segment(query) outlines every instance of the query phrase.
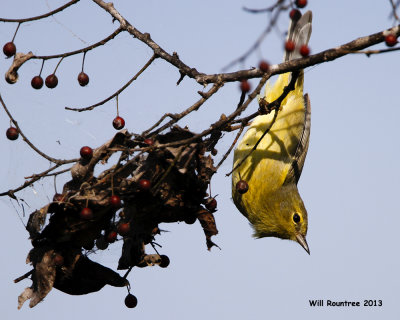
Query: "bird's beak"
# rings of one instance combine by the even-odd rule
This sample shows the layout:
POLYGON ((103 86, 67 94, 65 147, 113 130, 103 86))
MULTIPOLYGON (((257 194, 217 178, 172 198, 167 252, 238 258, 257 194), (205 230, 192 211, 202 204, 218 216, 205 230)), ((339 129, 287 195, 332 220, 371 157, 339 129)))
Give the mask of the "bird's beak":
POLYGON ((304 236, 300 234, 296 234, 296 238, 298 243, 304 248, 306 252, 310 255, 310 251, 308 245, 304 236))

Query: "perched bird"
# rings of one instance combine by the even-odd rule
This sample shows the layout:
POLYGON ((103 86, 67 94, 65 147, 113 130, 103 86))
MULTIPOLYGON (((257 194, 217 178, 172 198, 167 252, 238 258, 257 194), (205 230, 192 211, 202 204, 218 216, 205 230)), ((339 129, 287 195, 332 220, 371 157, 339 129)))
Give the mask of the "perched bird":
MULTIPOLYGON (((295 89, 289 93, 283 101, 274 121, 274 111, 266 115, 257 116, 252 123, 235 150, 234 157, 232 180, 232 195, 235 204, 240 211, 250 222, 254 230, 254 236, 258 238, 267 237, 274 237, 296 241, 310 254, 306 238, 308 223, 307 212, 299 193, 297 186, 303 167, 309 143, 311 109, 308 95, 303 96, 303 86, 304 74, 301 70, 295 84, 295 89), (260 142, 255 150, 245 160, 245 158, 269 127, 270 129, 260 142), (247 182, 249 191, 243 190, 243 181, 247 182), (242 165, 236 168, 242 160, 242 165)), ((312 12, 308 11, 297 21, 291 21, 287 39, 295 42, 295 50, 291 52, 286 51, 284 61, 294 60, 301 57, 300 48, 308 43, 311 33, 312 12)), ((292 75, 289 73, 280 75, 273 87, 267 83, 264 100, 270 103, 278 98, 289 83, 292 75)))

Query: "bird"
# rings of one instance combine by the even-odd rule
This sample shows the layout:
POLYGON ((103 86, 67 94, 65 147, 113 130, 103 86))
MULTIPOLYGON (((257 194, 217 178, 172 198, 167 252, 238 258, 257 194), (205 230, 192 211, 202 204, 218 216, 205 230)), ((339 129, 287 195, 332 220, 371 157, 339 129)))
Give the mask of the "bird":
MULTIPOLYGON (((294 90, 290 91, 277 111, 255 117, 234 152, 232 179, 232 198, 237 208, 249 221, 254 230, 254 238, 273 237, 295 241, 303 247, 308 254, 311 254, 306 239, 308 224, 308 218, 307 211, 298 190, 297 186, 304 164, 309 144, 311 120, 311 107, 308 94, 303 95, 304 73, 302 69, 298 74, 294 90), (257 143, 256 149, 252 150, 257 143)), ((308 11, 296 21, 292 19, 289 28, 287 39, 295 43, 295 49, 291 52, 285 51, 284 61, 290 61, 301 57, 300 48, 308 43, 312 29, 312 12, 308 11)), ((263 99, 269 104, 278 98, 289 83, 293 74, 285 73, 280 75, 273 86, 267 83, 263 99)))

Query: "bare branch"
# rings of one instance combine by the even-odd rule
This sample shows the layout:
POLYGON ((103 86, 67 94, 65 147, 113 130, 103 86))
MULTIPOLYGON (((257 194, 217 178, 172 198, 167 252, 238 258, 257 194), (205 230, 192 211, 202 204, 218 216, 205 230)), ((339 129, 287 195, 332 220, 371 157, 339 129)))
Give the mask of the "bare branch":
POLYGON ((155 54, 173 65, 178 68, 180 72, 190 77, 191 78, 195 78, 201 74, 195 69, 188 66, 182 62, 179 58, 177 54, 169 54, 163 49, 155 42, 151 38, 149 33, 143 33, 133 26, 116 10, 111 2, 107 3, 101 0, 92 0, 97 4, 109 13, 110 13, 112 17, 120 23, 121 27, 127 31, 136 38, 151 48, 155 54))
MULTIPOLYGON (((197 111, 207 100, 209 98, 221 88, 223 84, 221 83, 215 83, 211 89, 207 92, 205 93, 201 93, 202 98, 190 107, 182 112, 182 113, 174 115, 169 115, 172 119, 167 123, 155 131, 150 134, 150 135, 154 135, 159 133, 176 123, 181 119, 193 111, 197 111)), ((152 127, 142 133, 142 136, 147 135, 150 130, 153 130, 154 125, 152 127)), ((156 123, 161 123, 161 121, 165 118, 164 116, 156 123)))
MULTIPOLYGON (((277 11, 272 18, 266 29, 262 32, 255 42, 246 52, 236 59, 234 60, 223 68, 223 70, 227 70, 228 69, 234 65, 239 63, 243 63, 246 58, 259 47, 264 39, 271 31, 274 26, 275 26, 278 19, 282 10, 286 10, 286 7, 279 6, 277 11)), ((274 6, 266 9, 269 11, 273 11, 268 9, 274 8, 274 6)))
POLYGON ((19 133, 22 137, 25 142, 37 153, 44 158, 56 164, 60 165, 70 163, 76 162, 80 159, 63 160, 54 158, 49 156, 41 151, 36 147, 30 141, 24 134, 21 130, 17 122, 12 116, 2 98, 0 93, 0 102, 8 116, 17 129, 19 133))
MULTIPOLYGON (((332 48, 310 56, 305 58, 302 58, 284 62, 280 64, 270 66, 269 72, 267 74, 269 77, 273 75, 280 74, 306 68, 318 64, 334 60, 346 55, 366 48, 384 41, 387 34, 394 34, 399 37, 400 33, 400 24, 398 26, 370 35, 359 38, 335 48, 332 48)), ((202 75, 195 78, 200 83, 214 83, 218 81, 230 82, 242 79, 259 78, 265 74, 259 68, 255 68, 248 70, 241 70, 236 72, 207 75, 202 75)))
POLYGON ((104 104, 105 103, 117 96, 124 90, 134 81, 146 70, 157 57, 158 56, 154 54, 148 61, 139 71, 139 72, 134 75, 123 87, 118 90, 113 94, 107 98, 95 104, 88 107, 81 108, 77 108, 65 107, 66 110, 70 110, 79 112, 92 110, 97 107, 104 104))
POLYGON ((48 17, 57 13, 78 2, 80 0, 73 0, 60 7, 45 14, 33 17, 20 19, 14 19, 0 18, 0 22, 15 22, 22 23, 31 21, 38 20, 48 17))
POLYGON ((41 59, 46 60, 58 58, 63 58, 74 55, 82 53, 85 53, 95 48, 103 45, 114 38, 120 33, 125 30, 121 29, 123 28, 118 28, 111 34, 102 40, 99 41, 94 44, 91 45, 81 49, 65 53, 58 54, 54 55, 44 56, 38 56, 34 55, 31 59, 41 59))
POLYGON ((46 176, 48 173, 61 166, 63 164, 57 164, 52 167, 46 170, 39 174, 32 175, 32 178, 20 186, 14 189, 11 189, 7 191, 3 192, 0 193, 0 196, 8 196, 14 199, 16 198, 14 194, 15 193, 31 185, 35 182, 46 176))

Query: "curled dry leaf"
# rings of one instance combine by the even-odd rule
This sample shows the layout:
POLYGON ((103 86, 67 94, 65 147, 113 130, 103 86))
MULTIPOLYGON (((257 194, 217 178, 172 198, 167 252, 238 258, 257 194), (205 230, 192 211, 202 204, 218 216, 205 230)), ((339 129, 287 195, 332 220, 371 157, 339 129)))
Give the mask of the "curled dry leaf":
POLYGON ((133 135, 124 130, 119 132, 110 140, 98 148, 93 149, 93 156, 74 165, 71 171, 72 179, 63 186, 62 201, 54 201, 31 214, 27 226, 34 248, 30 251, 28 259, 33 266, 32 277, 32 286, 24 291, 19 298, 19 308, 25 300, 30 299, 30 305, 34 306, 44 298, 53 287, 69 294, 84 294, 100 290, 107 284, 118 287, 129 285, 128 281, 112 270, 90 260, 86 255, 93 250, 103 250, 112 244, 98 239, 103 239, 120 224, 129 223, 130 227, 129 232, 122 234, 123 240, 122 252, 118 264, 118 270, 130 269, 134 266, 150 266, 162 263, 159 254, 150 255, 146 254, 145 245, 154 243, 154 237, 160 234, 159 223, 172 223, 182 221, 191 221, 194 217, 198 218, 205 233, 208 249, 215 245, 210 238, 218 233, 213 215, 203 207, 211 177, 215 172, 211 156, 206 154, 208 141, 197 139, 188 144, 179 145, 178 141, 192 138, 195 134, 186 129, 173 127, 170 132, 152 137, 156 144, 137 155, 132 154, 131 150, 141 148, 143 139, 133 135), (115 152, 120 154, 118 162, 95 177, 94 170, 97 164, 105 163, 115 152), (112 206, 109 200, 112 194, 118 195, 122 201, 120 207, 112 206), (92 212, 90 219, 83 219, 80 213, 87 206, 92 212), (138 181, 148 180, 149 188, 143 189, 138 181), (52 260, 55 255, 62 257, 62 263, 56 263, 52 260), (166 144, 174 144, 167 147, 161 147, 166 144))

